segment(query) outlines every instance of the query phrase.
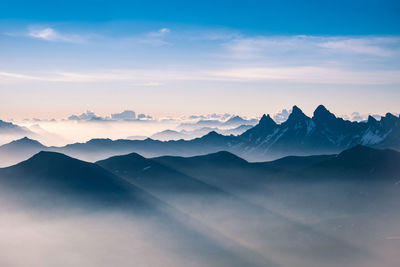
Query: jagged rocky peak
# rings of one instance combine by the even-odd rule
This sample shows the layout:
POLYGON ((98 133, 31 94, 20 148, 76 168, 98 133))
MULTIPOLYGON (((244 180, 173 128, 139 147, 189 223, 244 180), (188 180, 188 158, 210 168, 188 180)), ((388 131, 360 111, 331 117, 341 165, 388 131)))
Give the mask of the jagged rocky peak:
POLYGON ((259 125, 264 126, 275 126, 277 125, 273 119, 271 118, 269 114, 267 115, 264 114, 260 120, 259 123, 259 125))
POLYGON ((295 105, 294 105, 292 109, 292 113, 290 114, 286 123, 289 123, 300 120, 308 119, 308 117, 304 114, 302 110, 295 105))
POLYGON ((385 117, 383 117, 389 120, 394 120, 398 119, 396 116, 390 113, 386 113, 385 117))
POLYGON ((313 119, 317 121, 324 121, 331 120, 336 118, 336 116, 328 110, 327 110, 325 106, 321 105, 319 105, 315 110, 313 114, 313 119))
POLYGON ((368 118, 367 123, 369 124, 373 124, 374 125, 378 123, 378 121, 373 116, 369 115, 368 118))
POLYGON ((394 115, 390 113, 386 113, 386 115, 385 116, 381 118, 381 123, 387 127, 390 127, 395 125, 399 125, 400 121, 400 119, 394 115))

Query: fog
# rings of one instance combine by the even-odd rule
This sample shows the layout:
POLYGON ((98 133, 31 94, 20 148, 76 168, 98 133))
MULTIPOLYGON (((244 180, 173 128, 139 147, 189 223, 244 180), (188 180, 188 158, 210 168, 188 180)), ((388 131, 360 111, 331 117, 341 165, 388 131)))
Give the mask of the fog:
POLYGON ((395 186, 373 191, 371 186, 357 189, 355 184, 326 182, 315 184, 288 183, 284 184, 269 184, 251 192, 228 190, 226 195, 173 193, 161 190, 148 190, 152 194, 172 207, 162 213, 140 215, 131 210, 87 210, 71 204, 71 208, 40 209, 40 205, 19 205, 2 197, 0 212, 0 266, 278 266, 399 266, 400 235, 399 197, 395 186))
MULTIPOLYGON (((65 120, 67 121, 47 121, 31 123, 31 122, 20 124, 25 126, 37 133, 37 127, 31 127, 34 125, 39 125, 42 130, 37 134, 35 139, 48 146, 61 146, 75 142, 85 142, 93 138, 127 139, 143 139, 157 132, 176 127, 179 123, 175 121, 152 121, 148 120, 136 121, 88 121, 90 122, 71 121, 65 120)), ((4 142, 7 140, 1 140, 4 142)))
POLYGON ((161 236, 159 236, 145 228, 145 223, 119 215, 107 214, 63 216, 45 219, 33 215, 29 216, 23 212, 18 213, 2 214, 0 218, 0 266, 128 266, 173 266, 177 263, 183 266, 185 262, 184 257, 178 257, 178 253, 164 244, 161 236))
POLYGON ((234 244, 224 243, 216 237, 207 237, 208 232, 201 236, 196 233, 204 230, 200 228, 192 230, 187 230, 179 225, 168 225, 170 220, 159 221, 152 216, 147 217, 128 215, 121 212, 91 212, 87 213, 79 212, 32 212, 32 210, 1 210, 0 221, 0 266, 7 266, 202 266, 206 265, 229 266, 242 266, 252 261, 246 259, 246 255, 239 256, 242 252, 236 249, 234 244))
POLYGON ((296 184, 296 188, 284 186, 275 186, 269 189, 269 193, 253 192, 235 194, 238 198, 234 200, 208 197, 207 201, 187 197, 183 199, 170 196, 169 201, 195 218, 229 238, 257 253, 263 255, 264 259, 282 266, 398 266, 400 262, 396 252, 400 247, 400 232, 398 226, 400 219, 398 212, 399 204, 399 197, 382 195, 378 198, 371 196, 370 202, 360 203, 361 200, 344 198, 345 193, 340 193, 347 185, 334 184, 319 185, 311 189, 306 185, 296 184))

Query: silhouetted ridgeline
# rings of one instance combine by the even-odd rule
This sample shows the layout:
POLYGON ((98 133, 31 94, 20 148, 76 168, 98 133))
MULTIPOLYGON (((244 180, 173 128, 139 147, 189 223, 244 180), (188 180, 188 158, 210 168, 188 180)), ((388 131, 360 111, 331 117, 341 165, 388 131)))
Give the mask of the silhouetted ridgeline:
MULTIPOLYGON (((192 157, 167 156, 147 158, 135 153, 108 158, 94 163, 84 162, 56 152, 40 152, 29 159, 10 167, 0 168, 0 196, 2 205, 13 203, 13 213, 21 209, 27 214, 40 216, 39 224, 32 219, 24 225, 30 225, 26 229, 40 225, 45 240, 64 242, 79 246, 79 239, 90 240, 99 235, 106 237, 100 244, 106 244, 117 234, 128 235, 127 249, 137 242, 159 248, 150 255, 144 255, 140 262, 163 256, 171 260, 178 253, 173 266, 231 266, 351 266, 395 266, 398 260, 390 251, 396 251, 396 233, 400 203, 399 189, 400 179, 400 152, 387 149, 377 149, 358 145, 338 154, 314 156, 291 156, 268 162, 251 163, 227 151, 192 157), (62 229, 67 229, 68 235, 78 233, 79 238, 56 239, 60 234, 59 221, 67 220, 62 229), (81 229, 88 229, 87 224, 98 226, 103 222, 104 226, 82 233, 81 229), (140 232, 146 231, 145 237, 139 240, 135 228, 140 232), (50 220, 42 217, 50 216, 50 220)), ((48 244, 37 242, 44 239, 35 235, 35 245, 49 250, 48 244)), ((62 249, 57 255, 64 254, 62 249)))
POLYGON ((281 124, 276 124, 269 115, 264 115, 256 126, 237 136, 224 136, 213 131, 202 137, 191 140, 165 141, 164 142, 150 139, 142 140, 127 140, 93 139, 85 143, 76 143, 67 145, 63 147, 46 147, 26 138, 18 140, 0 147, 0 158, 3 166, 14 164, 29 157, 42 150, 48 150, 62 153, 85 160, 94 161, 111 156, 135 152, 148 157, 167 155, 182 156, 191 156, 212 153, 223 150, 228 151, 252 161, 264 161, 291 155, 334 154, 359 144, 377 148, 383 148, 400 149, 400 118, 388 113, 378 121, 370 116, 366 122, 353 122, 338 118, 321 105, 315 110, 312 118, 305 115, 298 107, 294 106, 292 112, 287 120, 281 124))

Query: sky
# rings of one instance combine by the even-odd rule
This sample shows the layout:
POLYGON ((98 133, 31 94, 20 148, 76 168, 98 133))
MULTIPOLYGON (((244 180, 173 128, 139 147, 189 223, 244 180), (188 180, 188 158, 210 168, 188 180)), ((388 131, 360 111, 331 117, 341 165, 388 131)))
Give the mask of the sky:
POLYGON ((225 113, 256 117, 264 113, 274 113, 297 104, 309 115, 319 104, 323 104, 336 114, 373 114, 398 113, 400 96, 400 1, 340 1, 206 1, 29 1, 5 1, 1 2, 0 15, 0 120, 22 120, 28 118, 61 119, 90 110, 101 116, 131 110, 156 117, 180 116, 196 114, 225 113))

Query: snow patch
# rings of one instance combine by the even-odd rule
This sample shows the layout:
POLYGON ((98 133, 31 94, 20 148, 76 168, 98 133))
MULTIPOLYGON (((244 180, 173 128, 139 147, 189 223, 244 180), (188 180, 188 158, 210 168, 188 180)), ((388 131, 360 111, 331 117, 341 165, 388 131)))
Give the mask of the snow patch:
POLYGON ((361 144, 366 145, 377 144, 384 140, 384 139, 386 135, 382 136, 380 136, 377 134, 373 132, 372 132, 369 128, 363 136, 362 136, 361 140, 361 144))

